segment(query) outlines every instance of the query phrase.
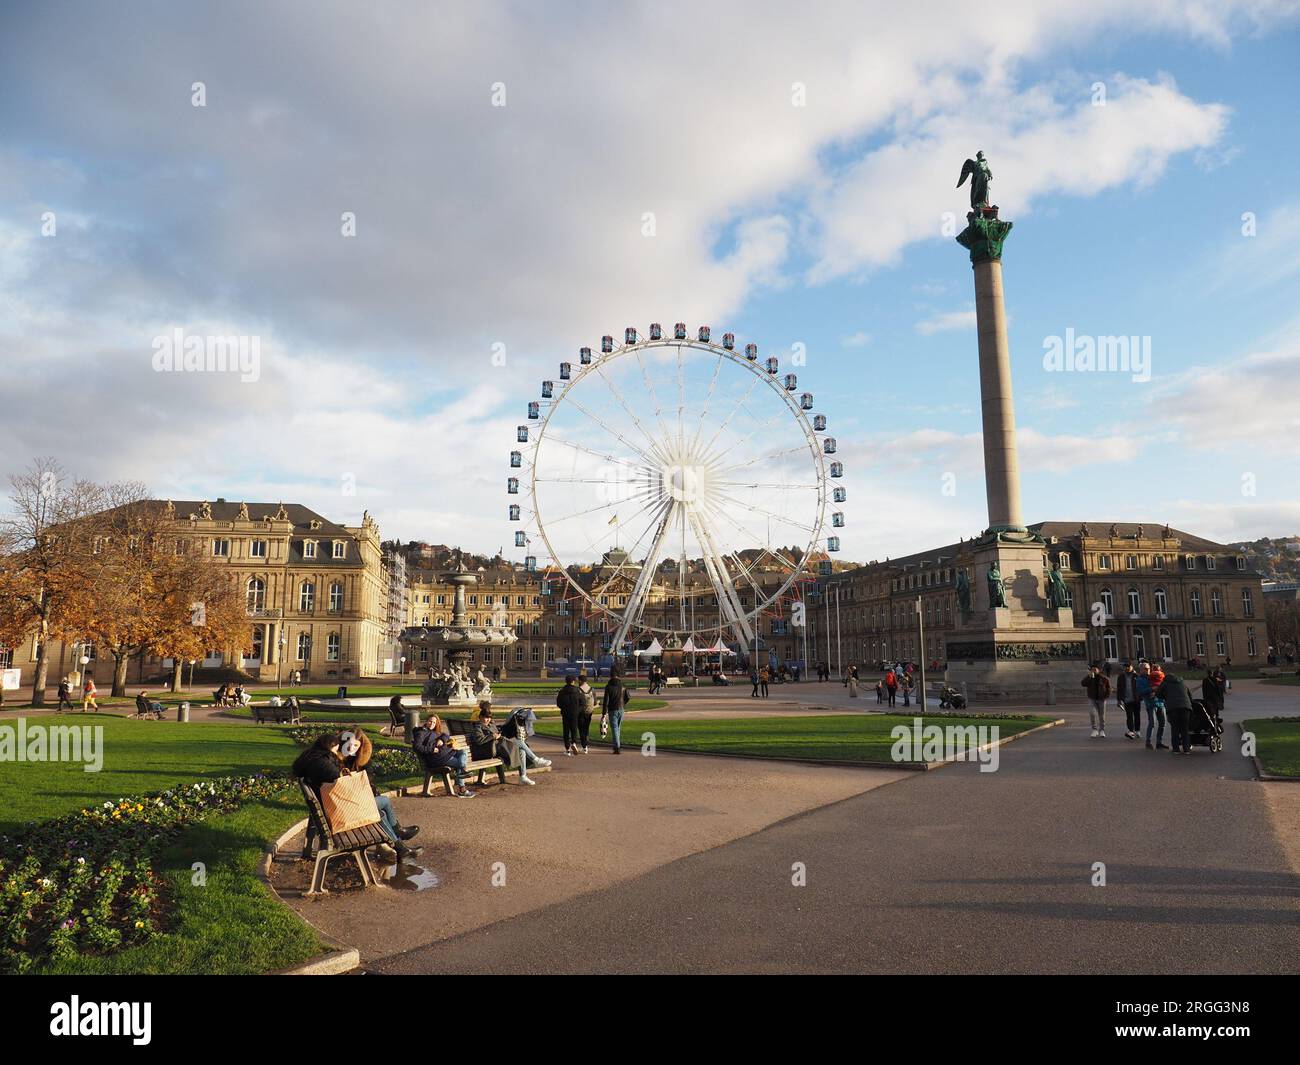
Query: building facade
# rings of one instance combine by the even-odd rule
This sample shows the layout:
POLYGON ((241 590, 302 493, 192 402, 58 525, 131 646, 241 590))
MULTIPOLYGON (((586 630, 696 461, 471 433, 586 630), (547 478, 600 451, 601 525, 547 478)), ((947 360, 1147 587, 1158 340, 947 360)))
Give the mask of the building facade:
MULTIPOLYGON (((260 680, 286 680, 295 669, 307 680, 324 682, 376 675, 383 664, 382 652, 389 633, 390 576, 383 563, 378 527, 367 512, 356 528, 335 523, 300 504, 232 503, 220 498, 214 501, 157 501, 165 510, 169 532, 178 542, 178 548, 201 552, 227 567, 242 597, 249 621, 249 652, 228 663, 219 649, 210 649, 197 667, 237 666, 260 680)), ((112 678, 112 661, 106 655, 101 662, 91 641, 53 641, 48 676, 51 686, 65 675, 79 673, 81 657, 89 657, 88 672, 101 684, 112 678)), ((18 647, 0 652, 0 663, 20 670, 23 687, 33 682, 37 649, 34 635, 18 647)), ((127 675, 128 683, 141 683, 171 674, 172 660, 146 656, 131 659, 127 675)))
MULTIPOLYGON (((1043 538, 1043 571, 1059 568, 1076 624, 1087 629, 1088 660, 1117 662, 1143 658, 1181 663, 1252 665, 1266 662, 1268 639, 1263 613, 1261 576, 1236 549, 1168 527, 1141 523, 1112 523, 1090 527, 1087 523, 1045 522, 1029 528, 1043 538)), ((810 642, 833 667, 903 660, 942 666, 946 634, 958 625, 957 571, 966 566, 966 544, 959 543, 855 569, 820 580, 809 605, 810 642)))

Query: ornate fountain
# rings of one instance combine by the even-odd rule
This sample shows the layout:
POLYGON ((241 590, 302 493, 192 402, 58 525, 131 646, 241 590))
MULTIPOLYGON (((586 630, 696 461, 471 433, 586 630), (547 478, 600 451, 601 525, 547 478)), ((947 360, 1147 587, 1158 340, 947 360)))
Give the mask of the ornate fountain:
POLYGON ((480 576, 466 569, 463 559, 459 559, 456 569, 441 575, 444 582, 454 587, 453 607, 450 625, 436 627, 412 627, 403 629, 400 638, 403 643, 445 652, 446 665, 434 665, 422 690, 421 705, 474 706, 480 699, 491 698, 491 685, 481 667, 471 674, 470 661, 476 648, 509 646, 519 638, 507 625, 470 626, 466 622, 466 588, 479 584, 480 576))

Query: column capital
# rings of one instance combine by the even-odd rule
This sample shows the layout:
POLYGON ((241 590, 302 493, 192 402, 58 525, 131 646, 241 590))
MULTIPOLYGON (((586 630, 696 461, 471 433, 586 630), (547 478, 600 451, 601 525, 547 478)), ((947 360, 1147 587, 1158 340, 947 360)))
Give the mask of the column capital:
POLYGON ((969 251, 972 267, 983 261, 1000 261, 1004 244, 1013 226, 1012 222, 999 220, 997 206, 980 208, 967 214, 968 226, 954 239, 969 251))

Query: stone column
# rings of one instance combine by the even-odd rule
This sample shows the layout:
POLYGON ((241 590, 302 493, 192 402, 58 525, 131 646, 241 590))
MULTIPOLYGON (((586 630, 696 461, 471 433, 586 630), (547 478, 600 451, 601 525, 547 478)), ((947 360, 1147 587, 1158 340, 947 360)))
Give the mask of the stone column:
POLYGON ((955 239, 970 251, 975 284, 984 458, 989 532, 1023 532, 1011 374, 1000 261, 1003 245, 1013 223, 998 220, 996 207, 986 207, 968 214, 968 227, 955 239))

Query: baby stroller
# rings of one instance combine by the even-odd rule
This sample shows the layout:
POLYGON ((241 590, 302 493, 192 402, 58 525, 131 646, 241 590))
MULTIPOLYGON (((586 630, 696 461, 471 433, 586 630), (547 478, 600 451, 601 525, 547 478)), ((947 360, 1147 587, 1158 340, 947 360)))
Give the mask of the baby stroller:
POLYGON ((964 710, 967 704, 965 696, 955 688, 946 685, 941 688, 939 705, 941 709, 964 710))
POLYGON ((1209 710, 1203 699, 1198 698, 1192 700, 1192 708, 1189 714, 1188 731, 1188 743, 1193 746, 1207 746, 1211 752, 1216 753, 1223 750, 1223 726, 1221 716, 1209 710))

